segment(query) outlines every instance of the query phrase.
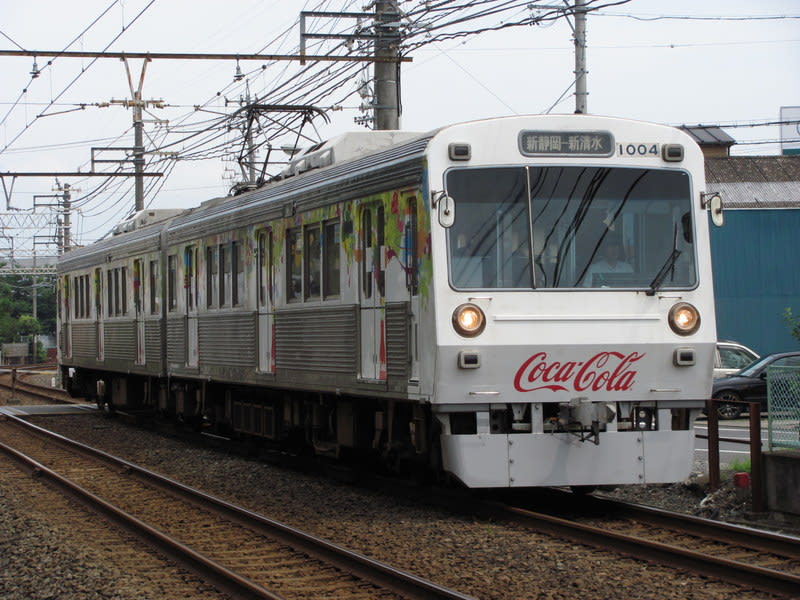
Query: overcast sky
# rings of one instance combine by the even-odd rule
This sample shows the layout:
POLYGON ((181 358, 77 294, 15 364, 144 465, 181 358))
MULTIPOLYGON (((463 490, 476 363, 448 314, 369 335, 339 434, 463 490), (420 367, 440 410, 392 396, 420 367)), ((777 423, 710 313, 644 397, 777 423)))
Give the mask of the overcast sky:
MULTIPOLYGON (((800 2, 794 0, 739 1, 735 0, 635 0, 588 16, 588 112, 673 124, 721 124, 738 142, 733 154, 779 154, 779 127, 748 126, 778 120, 781 106, 800 106, 800 2)), ((225 3, 202 0, 101 0, 20 2, 1 0, 0 49, 61 50, 97 51, 294 54, 299 46, 298 12, 313 9, 361 11, 367 1, 231 0, 225 3)), ((402 129, 422 132, 449 123, 501 115, 573 112, 574 54, 569 23, 562 19, 544 26, 521 27, 427 45, 411 54, 413 61, 402 66, 402 129)), ((131 97, 125 68, 118 59, 81 59, 36 57, 41 76, 31 80, 32 57, 0 57, 0 171, 88 171, 92 146, 132 146, 131 111, 117 103, 102 108, 94 105, 131 97)), ((146 125, 154 142, 167 126, 189 129, 229 111, 246 88, 242 82, 232 87, 236 62, 155 60, 146 67, 143 98, 164 100, 168 107, 150 110, 147 118, 166 122, 146 125)), ((222 176, 236 164, 215 159, 178 162, 165 182, 145 198, 152 208, 188 207, 227 192, 232 182, 222 176)), ((74 185, 82 212, 74 218, 79 243, 95 240, 133 209, 132 181, 124 180, 92 196, 100 179, 75 178, 60 182, 74 185)), ((270 87, 286 80, 300 68, 295 64, 240 63, 251 90, 267 102, 270 87)), ((320 120, 307 133, 324 139, 345 131, 364 129, 355 123, 360 97, 351 95, 331 117, 330 125, 320 120)), ((17 179, 11 199, 12 208, 31 208, 34 194, 52 194, 54 179, 17 179)), ((358 85, 355 77, 330 102, 338 101, 358 85)), ((136 84, 142 62, 131 61, 136 84)))

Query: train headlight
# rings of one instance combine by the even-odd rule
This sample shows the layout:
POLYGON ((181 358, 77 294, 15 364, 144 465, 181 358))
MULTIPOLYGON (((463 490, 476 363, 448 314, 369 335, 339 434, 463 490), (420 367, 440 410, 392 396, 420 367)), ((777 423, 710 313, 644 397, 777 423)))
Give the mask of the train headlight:
POLYGON ((456 332, 465 337, 474 337, 480 334, 484 330, 486 321, 483 311, 477 306, 473 304, 467 303, 457 307, 453 313, 452 319, 454 328, 456 332))
POLYGON ((690 335, 698 330, 701 320, 698 311, 692 304, 681 302, 674 305, 670 310, 668 319, 671 329, 676 333, 680 335, 690 335))

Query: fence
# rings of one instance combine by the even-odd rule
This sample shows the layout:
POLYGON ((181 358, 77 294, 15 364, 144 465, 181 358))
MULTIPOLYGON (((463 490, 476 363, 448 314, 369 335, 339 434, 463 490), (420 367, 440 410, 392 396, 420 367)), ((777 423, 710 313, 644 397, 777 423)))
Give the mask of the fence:
POLYGON ((785 449, 800 449, 800 366, 780 366, 767 368, 768 429, 768 445, 770 450, 785 449))

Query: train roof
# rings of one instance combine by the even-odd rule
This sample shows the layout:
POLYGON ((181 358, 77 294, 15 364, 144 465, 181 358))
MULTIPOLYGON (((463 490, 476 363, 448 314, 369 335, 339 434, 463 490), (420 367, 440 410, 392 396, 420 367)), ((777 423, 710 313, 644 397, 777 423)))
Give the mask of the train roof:
MULTIPOLYGON (((494 122, 521 120, 562 127, 569 121, 574 126, 574 115, 508 116, 445 126, 426 133, 398 131, 367 131, 347 133, 311 147, 296 155, 281 175, 260 188, 237 195, 207 200, 196 207, 180 211, 165 211, 162 219, 152 219, 142 227, 67 253, 59 262, 59 272, 92 266, 98 263, 95 253, 106 253, 105 260, 144 253, 158 246, 154 242, 164 229, 170 245, 271 220, 358 197, 420 184, 423 176, 426 150, 434 136, 451 129, 492 126, 494 122), (125 246, 113 257, 110 249, 125 246)), ((581 119, 595 127, 616 122, 631 122, 625 119, 587 115, 581 119)))
POLYGON ((209 199, 190 209, 163 209, 138 213, 115 227, 114 235, 82 248, 73 249, 59 259, 59 273, 97 265, 97 254, 106 254, 106 260, 147 252, 158 246, 157 239, 165 227, 168 231, 168 243, 176 243, 208 234, 236 228, 258 221, 284 216, 285 204, 280 200, 302 196, 303 201, 292 204, 291 210, 305 210, 350 196, 354 193, 374 193, 386 189, 386 185, 404 185, 418 181, 422 170, 422 157, 428 142, 435 132, 424 134, 400 131, 349 132, 311 147, 296 156, 280 177, 260 188, 240 195, 209 199), (388 176, 369 178, 369 173, 388 172, 388 176), (122 246, 125 250, 112 253, 114 249, 122 246))
POLYGON ((327 143, 311 149, 295 160, 291 173, 256 190, 220 201, 214 200, 182 213, 168 225, 168 243, 176 243, 212 233, 241 227, 254 222, 264 221, 312 209, 361 195, 376 193, 391 187, 401 187, 417 183, 421 180, 424 152, 436 131, 424 134, 401 132, 362 132, 340 136, 327 143))

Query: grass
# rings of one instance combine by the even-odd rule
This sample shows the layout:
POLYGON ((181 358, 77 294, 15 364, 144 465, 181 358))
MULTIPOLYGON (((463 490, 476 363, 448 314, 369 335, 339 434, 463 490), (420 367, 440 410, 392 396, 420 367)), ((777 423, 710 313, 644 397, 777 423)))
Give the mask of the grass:
POLYGON ((730 463, 726 466, 725 470, 735 473, 740 472, 751 472, 751 461, 749 458, 742 460, 737 460, 730 463))

